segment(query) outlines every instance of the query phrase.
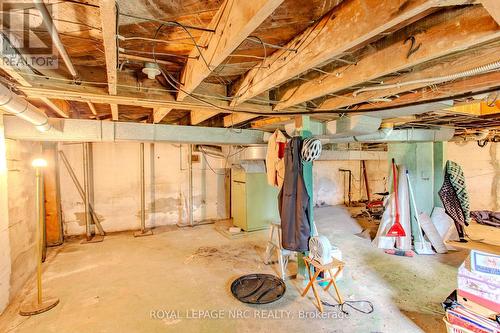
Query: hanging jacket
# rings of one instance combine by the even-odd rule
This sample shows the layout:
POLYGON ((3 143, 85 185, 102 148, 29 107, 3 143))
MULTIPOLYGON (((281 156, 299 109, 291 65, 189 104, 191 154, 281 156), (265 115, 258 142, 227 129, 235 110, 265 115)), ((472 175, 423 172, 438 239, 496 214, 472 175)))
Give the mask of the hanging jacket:
POLYGON ((266 158, 266 164, 267 180, 269 185, 281 188, 282 184, 283 184, 285 168, 284 163, 284 156, 280 153, 286 143, 286 138, 278 128, 270 137, 268 143, 266 158))
POLYGON ((285 149, 285 172, 283 186, 279 194, 279 211, 281 219, 282 237, 282 247, 288 250, 304 252, 308 250, 308 243, 311 231, 309 213, 309 202, 310 198, 306 188, 303 176, 303 170, 301 158, 302 139, 299 137, 293 137, 285 149))

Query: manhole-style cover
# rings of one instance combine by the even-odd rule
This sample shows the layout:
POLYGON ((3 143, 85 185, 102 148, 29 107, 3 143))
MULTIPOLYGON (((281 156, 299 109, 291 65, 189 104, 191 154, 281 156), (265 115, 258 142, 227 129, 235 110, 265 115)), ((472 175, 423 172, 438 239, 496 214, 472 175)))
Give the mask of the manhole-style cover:
POLYGON ((236 298, 242 302, 253 304, 264 304, 274 302, 283 296, 286 290, 286 286, 283 280, 273 275, 267 274, 248 274, 240 277, 233 282, 231 286, 231 291, 236 298))

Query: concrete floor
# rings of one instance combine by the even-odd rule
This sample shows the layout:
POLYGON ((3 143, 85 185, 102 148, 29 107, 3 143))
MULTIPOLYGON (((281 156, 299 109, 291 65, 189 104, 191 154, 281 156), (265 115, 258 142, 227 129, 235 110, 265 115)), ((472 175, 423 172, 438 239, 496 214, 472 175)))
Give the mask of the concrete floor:
MULTIPOLYGON (((352 234, 360 229, 343 207, 325 207, 316 209, 316 219, 319 232, 325 235, 342 250, 347 267, 339 287, 347 300, 370 300, 374 305, 375 311, 369 315, 353 312, 349 318, 338 318, 338 311, 330 310, 328 318, 303 319, 299 316, 316 314, 312 299, 312 292, 305 298, 300 297, 301 280, 288 280, 286 295, 277 302, 266 305, 252 306, 238 302, 230 293, 230 283, 240 275, 260 272, 273 273, 274 266, 263 265, 262 259, 268 235, 267 231, 254 232, 238 239, 229 239, 215 230, 214 225, 205 225, 192 228, 155 230, 155 236, 135 238, 129 233, 110 235, 101 243, 81 245, 78 241, 71 241, 51 250, 44 268, 45 293, 60 297, 60 305, 48 312, 37 316, 23 317, 17 315, 20 300, 24 295, 15 300, 0 318, 0 332, 86 332, 307 332, 445 332, 440 303, 456 286, 456 269, 468 252, 464 250, 444 255, 422 256, 411 258, 386 255, 371 245, 368 241, 352 234), (228 316, 237 309, 247 318, 232 319, 228 316), (210 319, 196 319, 193 310, 200 315, 211 315, 210 319), (153 311, 163 319, 152 318, 153 311), (208 314, 202 311, 215 310, 208 314)), ((328 295, 322 294, 323 298, 334 302, 328 295)), ((297 265, 292 262, 291 270, 297 265)), ((25 289, 32 290, 33 284, 25 289)))

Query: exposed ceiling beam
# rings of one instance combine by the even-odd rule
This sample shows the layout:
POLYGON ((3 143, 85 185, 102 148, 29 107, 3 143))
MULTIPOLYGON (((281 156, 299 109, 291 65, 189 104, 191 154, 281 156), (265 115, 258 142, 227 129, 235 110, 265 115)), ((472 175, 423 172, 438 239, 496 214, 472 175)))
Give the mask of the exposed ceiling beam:
POLYGON ((223 118, 223 123, 224 127, 231 127, 255 118, 259 116, 258 115, 245 113, 233 113, 229 115, 228 115, 223 118))
POLYGON ((201 47, 194 47, 191 53, 192 58, 188 59, 187 63, 182 72, 180 81, 182 84, 177 96, 177 100, 181 101, 190 93, 219 65, 284 1, 282 0, 255 0, 249 1, 225 0, 222 5, 211 21, 210 28, 215 30, 215 32, 204 32, 198 42, 201 47))
POLYGON ((93 115, 97 115, 97 111, 94 104, 90 102, 87 102, 87 104, 89 108, 93 115))
POLYGON ((415 0, 403 2, 399 0, 371 1, 358 0, 343 2, 320 20, 291 41, 286 46, 287 50, 276 51, 269 58, 263 60, 245 74, 243 78, 237 82, 232 95, 235 96, 231 105, 236 105, 310 69, 334 58, 343 56, 345 52, 371 41, 383 32, 403 26, 431 12, 435 6, 440 5, 440 1, 432 0, 415 0))
POLYGON ((148 108, 165 107, 163 108, 190 110, 194 112, 202 111, 221 112, 246 112, 250 111, 255 112, 272 112, 271 106, 266 105, 262 105, 246 103, 230 109, 227 101, 215 100, 209 100, 212 104, 225 107, 222 111, 213 106, 190 99, 180 102, 175 100, 173 96, 164 93, 160 94, 144 93, 137 91, 123 91, 118 95, 110 95, 103 92, 98 92, 93 89, 89 91, 86 87, 78 86, 72 86, 70 90, 61 89, 58 85, 54 87, 35 83, 33 87, 26 87, 18 86, 17 88, 22 91, 30 98, 41 98, 45 97, 49 98, 58 97, 64 99, 73 101, 137 106, 148 108))
MULTIPOLYGON (((335 97, 327 98, 319 104, 317 110, 329 110, 336 109, 369 101, 372 101, 378 98, 391 97, 407 91, 412 91, 429 85, 429 82, 417 82, 413 84, 405 85, 400 85, 402 83, 439 77, 455 74, 464 71, 489 64, 496 61, 500 61, 500 45, 491 47, 487 47, 471 51, 458 57, 451 57, 438 62, 435 64, 421 70, 411 72, 390 80, 384 81, 384 86, 387 84, 388 88, 379 90, 361 92, 355 96, 351 93, 346 93, 335 97), (391 87, 388 85, 396 85, 391 87)), ((432 83, 442 83, 438 81, 432 83)))
POLYGON ((209 111, 201 110, 195 111, 191 110, 190 119, 191 117, 191 125, 196 125, 206 120, 215 116, 221 112, 213 111, 209 111))
POLYGON ((42 101, 58 114, 64 118, 68 118, 69 116, 70 111, 71 107, 69 103, 65 100, 57 99, 41 98, 42 101))
POLYGON ((363 83, 389 74, 408 69, 419 64, 496 39, 500 37, 500 28, 487 12, 480 5, 470 8, 464 8, 459 10, 451 17, 450 13, 446 13, 445 18, 439 23, 422 30, 418 29, 413 34, 415 46, 419 45, 418 50, 403 40, 377 50, 375 49, 369 54, 358 61, 355 66, 347 65, 337 69, 332 74, 323 74, 318 78, 302 83, 296 87, 292 87, 283 93, 279 103, 275 106, 275 110, 282 110, 294 105, 304 102, 332 93, 338 92, 363 83), (415 50, 410 56, 409 49, 415 50))
POLYGON ((497 102, 491 106, 487 103, 483 101, 477 101, 470 103, 458 104, 444 110, 449 111, 457 113, 462 113, 469 114, 477 116, 482 116, 496 114, 500 113, 500 102, 497 102))
POLYGON ((500 26, 500 1, 496 0, 481 0, 482 4, 485 8, 496 21, 500 26))
POLYGON ((274 128, 279 127, 291 121, 293 121, 293 118, 289 117, 282 117, 276 116, 278 117, 270 117, 257 120, 251 123, 251 128, 257 129, 261 129, 265 130, 274 128))
POLYGON ((156 107, 158 108, 154 108, 153 115, 153 123, 158 123, 172 110, 171 108, 161 107, 156 107))
POLYGON ((359 106, 356 110, 375 110, 384 109, 392 107, 419 103, 423 103, 446 98, 455 98, 461 95, 481 93, 490 90, 495 89, 500 87, 500 72, 493 72, 466 79, 455 81, 437 86, 437 89, 432 87, 426 87, 414 92, 405 94, 389 102, 364 104, 359 106))
MULTIPOLYGON (((104 48, 106 67, 108 86, 108 91, 110 95, 117 95, 117 58, 116 27, 116 9, 114 0, 100 0, 99 2, 103 42, 104 48)), ((114 120, 118 120, 118 104, 110 104, 111 108, 112 118, 114 120)))

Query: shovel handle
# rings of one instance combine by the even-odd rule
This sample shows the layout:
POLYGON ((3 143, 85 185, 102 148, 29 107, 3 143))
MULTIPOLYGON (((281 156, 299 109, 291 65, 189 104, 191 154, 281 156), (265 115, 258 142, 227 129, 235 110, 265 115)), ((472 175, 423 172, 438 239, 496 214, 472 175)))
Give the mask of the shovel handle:
POLYGON ((393 182, 393 189, 395 197, 395 223, 399 223, 399 212, 398 193, 398 181, 396 164, 394 159, 392 159, 393 182))

